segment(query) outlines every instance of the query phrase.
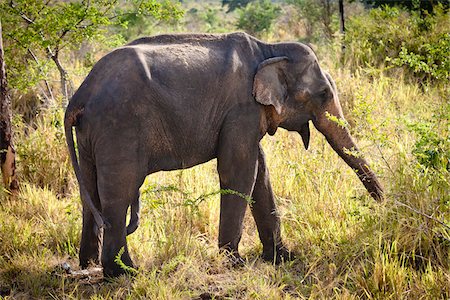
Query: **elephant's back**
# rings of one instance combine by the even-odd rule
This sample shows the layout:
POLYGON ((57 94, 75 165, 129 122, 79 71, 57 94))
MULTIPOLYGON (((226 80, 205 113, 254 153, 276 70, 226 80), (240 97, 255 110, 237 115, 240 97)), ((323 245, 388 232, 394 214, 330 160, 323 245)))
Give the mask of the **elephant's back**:
POLYGON ((71 101, 83 106, 91 101, 106 102, 110 105, 117 102, 120 106, 134 97, 134 101, 142 95, 155 95, 152 100, 164 99, 181 100, 185 106, 185 101, 203 99, 208 99, 217 95, 227 98, 231 92, 239 93, 240 97, 251 96, 251 86, 253 79, 253 74, 260 60, 257 49, 248 35, 243 33, 234 33, 225 35, 186 34, 182 35, 165 35, 139 39, 125 46, 112 51, 97 62, 71 101), (223 90, 231 85, 233 89, 223 90), (243 86, 246 90, 240 90, 243 86))

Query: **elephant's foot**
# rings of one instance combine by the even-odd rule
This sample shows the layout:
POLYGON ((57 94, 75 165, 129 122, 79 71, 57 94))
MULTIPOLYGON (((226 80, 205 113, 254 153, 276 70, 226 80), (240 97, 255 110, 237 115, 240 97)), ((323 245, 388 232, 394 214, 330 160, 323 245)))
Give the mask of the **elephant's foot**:
POLYGON ((109 264, 103 265, 103 275, 105 279, 119 277, 117 276, 124 275, 128 275, 132 274, 131 272, 126 270, 128 268, 134 268, 133 264, 129 265, 126 265, 126 267, 120 266, 114 262, 113 264, 109 264))
POLYGON ((237 253, 237 254, 232 255, 228 257, 232 267, 240 267, 244 265, 245 264, 245 260, 237 253))
POLYGON ((86 269, 90 266, 94 265, 98 265, 99 263, 99 262, 98 258, 80 258, 80 265, 81 269, 86 269))
POLYGON ((127 253, 124 253, 121 258, 121 261, 117 262, 115 256, 111 259, 102 259, 103 273, 105 279, 112 278, 127 274, 127 275, 132 274, 132 270, 134 270, 134 265, 131 259, 127 253))
POLYGON ((98 246, 97 248, 91 247, 81 247, 80 250, 79 256, 80 266, 82 269, 86 269, 91 265, 98 265, 99 263, 99 255, 98 246))
POLYGON ((220 252, 225 254, 227 258, 227 262, 233 267, 240 267, 244 265, 245 264, 245 260, 241 257, 237 250, 231 249, 227 247, 225 247, 220 249, 220 252))
POLYGON ((83 270, 89 267, 89 265, 98 265, 100 261, 99 256, 100 258, 100 251, 102 243, 101 241, 103 233, 103 231, 97 231, 95 225, 92 231, 89 227, 83 229, 80 245, 79 256, 80 266, 83 270))
POLYGON ((272 247, 268 249, 264 249, 262 255, 263 260, 273 263, 277 265, 283 262, 295 260, 295 256, 293 253, 283 246, 278 246, 274 248, 272 247))

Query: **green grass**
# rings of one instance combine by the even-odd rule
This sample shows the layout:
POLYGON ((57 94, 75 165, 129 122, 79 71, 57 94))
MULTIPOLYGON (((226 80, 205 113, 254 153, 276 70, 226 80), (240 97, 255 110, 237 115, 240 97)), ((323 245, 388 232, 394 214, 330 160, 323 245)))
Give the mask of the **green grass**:
MULTIPOLYGON (((341 101, 352 132, 386 189, 386 202, 378 204, 370 198, 352 170, 333 152, 319 132, 312 130, 310 150, 305 151, 298 134, 279 130, 275 136, 262 139, 282 221, 282 236, 287 246, 298 254, 297 260, 276 266, 263 262, 258 256, 262 249, 252 217, 247 214, 240 249, 247 262, 242 268, 231 268, 217 249, 219 213, 219 187, 215 161, 183 171, 162 172, 148 176, 142 188, 142 216, 140 228, 128 238, 131 255, 138 267, 135 277, 121 277, 111 282, 100 281, 96 278, 71 278, 60 266, 67 261, 76 271, 81 228, 81 206, 75 181, 68 161, 60 124, 61 112, 44 111, 33 128, 16 121, 19 132, 16 140, 21 180, 21 191, 13 197, 2 191, 0 198, 0 290, 5 299, 82 299, 196 299, 200 297, 216 299, 417 299, 448 299, 450 295, 450 194, 449 171, 445 168, 420 165, 414 152, 418 139, 428 137, 411 128, 410 124, 431 120, 436 124, 435 131, 444 148, 448 146, 448 108, 449 90, 406 84, 401 77, 392 78, 364 70, 351 74, 347 71, 330 67, 341 94, 341 101)), ((432 145, 437 141, 424 139, 432 145)))

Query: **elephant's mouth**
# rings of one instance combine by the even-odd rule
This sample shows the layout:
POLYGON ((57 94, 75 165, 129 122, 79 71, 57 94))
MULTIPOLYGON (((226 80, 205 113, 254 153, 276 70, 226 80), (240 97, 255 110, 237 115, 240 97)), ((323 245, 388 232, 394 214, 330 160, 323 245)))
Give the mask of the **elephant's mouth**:
POLYGON ((310 138, 310 134, 309 121, 307 121, 307 122, 301 125, 299 130, 298 131, 302 139, 305 149, 308 150, 309 146, 310 138))

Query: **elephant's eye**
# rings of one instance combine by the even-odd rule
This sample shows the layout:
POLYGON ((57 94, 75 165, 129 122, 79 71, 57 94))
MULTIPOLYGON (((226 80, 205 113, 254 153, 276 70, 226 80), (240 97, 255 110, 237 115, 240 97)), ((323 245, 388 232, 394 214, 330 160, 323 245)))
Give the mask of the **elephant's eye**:
POLYGON ((318 93, 318 97, 323 98, 321 99, 325 99, 328 98, 329 94, 329 92, 330 92, 328 88, 326 88, 322 90, 318 93))
POLYGON ((329 88, 325 88, 321 90, 316 95, 316 101, 317 101, 322 105, 323 105, 329 101, 332 97, 331 96, 331 91, 329 88))

